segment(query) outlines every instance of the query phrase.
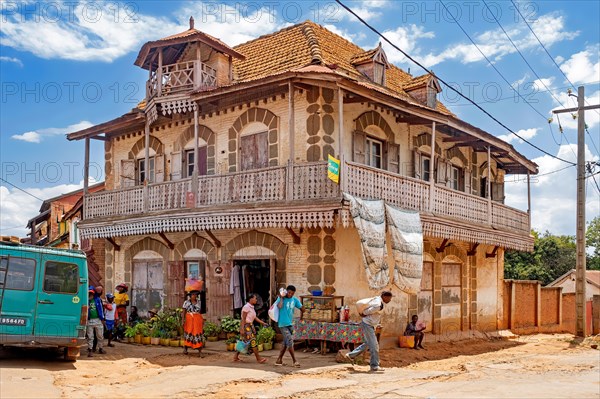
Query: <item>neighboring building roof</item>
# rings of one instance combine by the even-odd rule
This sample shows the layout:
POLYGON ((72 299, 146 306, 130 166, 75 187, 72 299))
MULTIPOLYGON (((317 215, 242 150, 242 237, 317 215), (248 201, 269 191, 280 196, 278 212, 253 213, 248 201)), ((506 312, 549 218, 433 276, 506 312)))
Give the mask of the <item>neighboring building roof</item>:
MULTIPOLYGON (((587 282, 600 288, 600 270, 585 270, 585 274, 587 282)), ((576 273, 576 269, 572 269, 567 272, 558 278, 554 281, 547 285, 549 287, 558 286, 567 278, 572 274, 576 273)))

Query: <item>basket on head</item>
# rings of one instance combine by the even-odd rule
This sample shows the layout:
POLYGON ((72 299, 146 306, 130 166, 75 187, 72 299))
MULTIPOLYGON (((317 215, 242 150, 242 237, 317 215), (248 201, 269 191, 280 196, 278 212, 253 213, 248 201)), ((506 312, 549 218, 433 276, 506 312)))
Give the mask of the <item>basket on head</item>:
POLYGON ((203 280, 201 280, 190 278, 191 279, 186 279, 185 291, 187 292, 196 291, 202 291, 204 283, 203 280))

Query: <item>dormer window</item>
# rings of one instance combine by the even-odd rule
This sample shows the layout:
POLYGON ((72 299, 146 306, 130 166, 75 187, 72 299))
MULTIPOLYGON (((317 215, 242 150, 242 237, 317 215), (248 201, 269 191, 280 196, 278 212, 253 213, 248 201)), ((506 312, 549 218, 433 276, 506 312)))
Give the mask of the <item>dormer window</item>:
POLYGON ((373 71, 373 81, 378 84, 383 85, 385 84, 385 66, 383 63, 375 61, 373 65, 374 70, 373 71))
POLYGON ((358 54, 352 57, 351 62, 356 68, 360 72, 366 77, 375 83, 381 85, 385 85, 386 78, 385 74, 386 70, 389 66, 386 55, 382 48, 380 43, 377 48, 358 54))
POLYGON ((437 106, 437 94, 441 92, 441 88, 437 80, 434 75, 428 74, 416 77, 411 80, 411 81, 404 85, 403 90, 416 100, 429 107, 435 109, 437 106))

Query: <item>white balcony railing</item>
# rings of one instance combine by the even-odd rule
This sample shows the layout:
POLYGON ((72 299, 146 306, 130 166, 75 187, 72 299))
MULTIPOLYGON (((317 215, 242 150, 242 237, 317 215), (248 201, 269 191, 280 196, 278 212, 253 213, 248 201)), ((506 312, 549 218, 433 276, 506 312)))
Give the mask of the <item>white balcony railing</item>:
POLYGON ((361 198, 372 199, 382 199, 394 206, 451 218, 468 223, 493 226, 525 234, 529 234, 529 217, 527 213, 492 201, 491 206, 487 199, 436 185, 431 210, 430 205, 431 188, 428 182, 355 163, 345 162, 342 166, 343 183, 341 188, 327 178, 327 164, 322 162, 293 164, 248 171, 199 177, 196 192, 191 178, 176 181, 152 184, 127 189, 99 192, 86 196, 84 208, 85 219, 110 217, 158 212, 188 208, 203 209, 221 205, 244 204, 262 204, 267 207, 271 203, 287 201, 297 203, 331 199, 340 199, 342 191, 361 198))

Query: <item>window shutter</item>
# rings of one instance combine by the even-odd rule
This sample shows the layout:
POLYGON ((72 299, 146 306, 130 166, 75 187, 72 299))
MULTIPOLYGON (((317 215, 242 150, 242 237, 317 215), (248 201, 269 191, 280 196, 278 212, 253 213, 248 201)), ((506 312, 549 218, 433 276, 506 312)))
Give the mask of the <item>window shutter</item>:
POLYGON ((185 282, 184 263, 181 261, 172 261, 168 263, 168 279, 169 283, 168 302, 170 307, 176 308, 180 307, 183 302, 184 298, 184 288, 185 282))
POLYGON ((366 133, 359 131, 355 131, 353 137, 353 161, 357 163, 364 164, 366 163, 365 153, 366 139, 366 133))
POLYGON ((471 174, 472 178, 471 182, 472 182, 471 186, 472 194, 478 196, 480 195, 480 188, 479 169, 476 164, 472 164, 471 174))
POLYGON ((164 172, 165 166, 165 159, 164 154, 160 154, 162 155, 156 155, 155 158, 155 183, 160 183, 165 181, 164 176, 165 176, 164 172))
POLYGON ((447 176, 447 164, 444 160, 443 160, 439 158, 437 160, 436 181, 437 183, 444 184, 448 181, 447 176))
POLYGON ((387 170, 396 174, 400 174, 400 146, 397 144, 388 142, 386 146, 387 152, 386 156, 387 166, 387 170))
POLYGON ((182 153, 179 151, 171 153, 171 179, 172 181, 179 180, 181 179, 182 175, 181 176, 182 168, 182 153))
POLYGON ((470 194, 471 194, 471 181, 472 175, 470 170, 466 169, 464 171, 464 192, 470 194))
POLYGON ((120 178, 121 188, 131 187, 135 186, 135 160, 125 159, 127 160, 121 160, 121 169, 120 178))
POLYGON ((414 173, 414 177, 418 179, 422 179, 423 174, 422 173, 422 167, 421 156, 420 152, 416 151, 413 151, 413 159, 414 173))
POLYGON ((499 183, 493 182, 491 184, 491 199, 499 202, 504 203, 504 187, 503 183, 499 183))

